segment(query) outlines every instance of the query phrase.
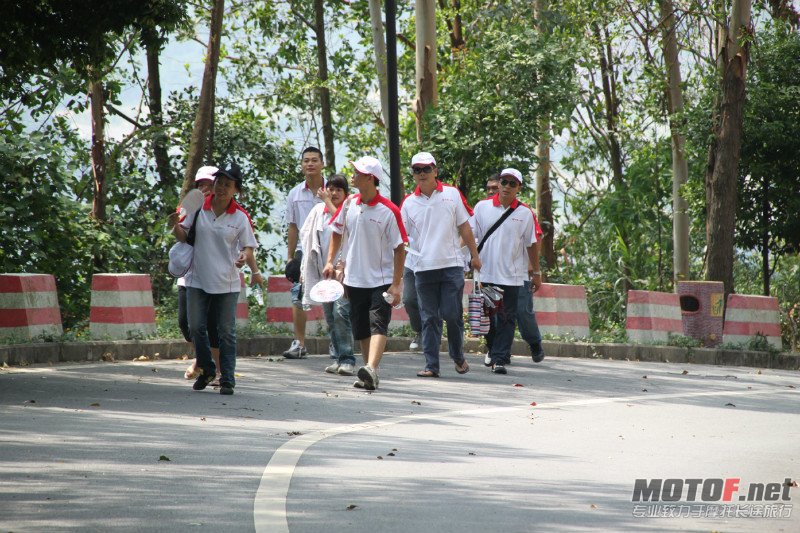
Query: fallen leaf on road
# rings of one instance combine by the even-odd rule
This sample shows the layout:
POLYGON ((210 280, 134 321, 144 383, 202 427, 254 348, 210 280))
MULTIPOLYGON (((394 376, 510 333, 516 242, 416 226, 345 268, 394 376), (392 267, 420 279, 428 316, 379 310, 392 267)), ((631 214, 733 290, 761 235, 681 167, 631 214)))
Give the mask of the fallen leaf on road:
POLYGON ((291 436, 296 436, 301 435, 303 434, 299 431, 291 431, 286 433, 291 436))
POLYGON ((648 377, 647 375, 643 375, 642 377, 643 379, 647 379, 648 377))
POLYGON ((150 359, 145 355, 143 355, 139 357, 134 359, 134 361, 147 361, 150 359))
POLYGON ((415 405, 422 405, 421 402, 414 400, 410 402, 412 403, 410 404, 415 405))
POLYGON ((159 457, 159 461, 170 461, 170 458, 164 455, 162 455, 159 457))
POLYGON ((201 417, 200 420, 202 421, 206 421, 206 417, 201 417))
POLYGON ((377 459, 382 460, 383 460, 383 457, 381 456, 377 456, 377 459))
POLYGON ((598 506, 594 504, 591 504, 590 507, 592 509, 598 509, 598 506))
POLYGON ((683 370, 682 373, 682 375, 686 375, 690 373, 686 370, 683 370))
POLYGON ((785 485, 791 487, 798 487, 798 485, 797 481, 792 480, 791 482, 786 482, 785 485))
POLYGON ((93 407, 100 407, 100 403, 96 402, 95 403, 91 403, 90 406, 93 407))
POLYGON ((476 456, 476 453, 472 452, 468 452, 468 455, 475 456, 476 456))
POLYGON ((158 371, 158 369, 156 368, 152 368, 152 370, 151 368, 152 372, 157 373, 158 371))
POLYGON ((787 385, 788 388, 794 389, 797 388, 793 385, 787 385))
POLYGON ((529 405, 534 406, 538 405, 537 404, 536 402, 533 402, 529 405))
POLYGON ((648 392, 648 390, 646 389, 642 389, 642 392, 648 392))
POLYGON ((346 510, 350 511, 356 509, 358 506, 354 504, 351 504, 346 507, 346 510))
POLYGON ((115 362, 115 359, 113 354, 109 352, 110 353, 105 353, 101 356, 101 360, 108 362, 115 362))
POLYGON ((725 406, 737 407, 736 406, 736 405, 732 403, 726 403, 725 406))
POLYGON ((517 383, 513 384, 514 387, 524 387, 524 385, 517 383))
POLYGON ((759 369, 756 373, 759 375, 763 374, 761 373, 763 372, 759 369))
POLYGON ((391 457, 395 456, 395 453, 391 452, 386 455, 388 456, 393 456, 391 457))

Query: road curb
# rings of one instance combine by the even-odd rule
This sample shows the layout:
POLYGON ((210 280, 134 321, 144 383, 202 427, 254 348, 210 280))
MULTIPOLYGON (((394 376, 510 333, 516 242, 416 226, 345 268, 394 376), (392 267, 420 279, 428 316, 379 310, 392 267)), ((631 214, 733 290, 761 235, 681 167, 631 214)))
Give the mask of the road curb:
MULTIPOLYGON (((800 370, 800 353, 777 353, 723 349, 695 348, 653 345, 542 341, 547 357, 569 357, 636 361, 737 366, 791 370, 800 370)), ((183 340, 173 339, 156 340, 97 341, 48 343, 32 343, 0 346, 0 364, 23 366, 34 364, 53 364, 65 362, 120 361, 137 359, 143 356, 149 359, 170 359, 193 358, 192 346, 183 340)), ((290 346, 291 338, 283 336, 253 336, 238 338, 238 356, 278 356, 290 346)), ((327 337, 307 337, 306 346, 311 354, 328 354, 329 342, 327 337)), ((406 352, 411 339, 402 337, 389 337, 386 352, 406 352)), ((483 353, 485 348, 481 340, 468 338, 464 345, 465 352, 474 354, 483 353)), ((527 346, 522 340, 515 340, 512 352, 517 355, 527 355, 529 351, 527 346)), ((441 348, 444 355, 447 350, 447 343, 443 342, 441 348)))

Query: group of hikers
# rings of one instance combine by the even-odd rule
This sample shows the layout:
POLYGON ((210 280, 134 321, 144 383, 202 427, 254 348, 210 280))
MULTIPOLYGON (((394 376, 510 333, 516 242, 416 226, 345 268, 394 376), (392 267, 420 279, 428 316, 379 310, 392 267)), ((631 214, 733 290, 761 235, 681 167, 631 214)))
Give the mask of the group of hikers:
MULTIPOLYGON (((535 363, 545 359, 531 297, 540 286, 539 251, 542 233, 533 210, 518 200, 524 178, 519 170, 509 167, 487 179, 487 197, 471 208, 458 188, 441 182, 435 156, 425 151, 413 156, 410 167, 416 186, 398 206, 380 194, 379 185, 385 174, 379 160, 367 155, 349 163, 353 170, 351 181, 338 173, 325 180, 323 154, 316 146, 302 151, 301 170, 305 179, 291 190, 286 198, 287 256, 286 276, 293 282, 291 290, 294 337, 285 359, 306 358, 306 313, 315 303, 309 290, 321 280, 335 279, 343 284, 344 297, 322 304, 328 328, 332 361, 324 372, 357 378, 354 387, 372 391, 379 389, 379 366, 384 352, 393 308, 405 305, 415 337, 409 348, 423 352, 426 364, 416 375, 422 378, 439 378, 443 324, 447 325, 448 352, 458 375, 471 370, 464 354, 463 292, 466 272, 473 271, 485 294, 491 294, 492 314, 486 339, 487 351, 484 362, 494 374, 506 374, 517 324, 535 363), (354 341, 359 343, 363 365, 356 369, 354 341)), ((196 360, 186 372, 186 379, 195 379, 193 388, 201 391, 218 379, 221 394, 233 394, 236 346, 235 309, 240 286, 239 267, 249 265, 252 285, 264 283, 253 254, 257 245, 249 216, 233 198, 242 188, 241 170, 234 165, 224 170, 205 166, 198 171, 195 184, 207 195, 204 205, 194 214, 180 209, 169 219, 177 240, 194 242, 194 258, 190 269, 179 281, 179 321, 185 338, 195 344, 196 360)))

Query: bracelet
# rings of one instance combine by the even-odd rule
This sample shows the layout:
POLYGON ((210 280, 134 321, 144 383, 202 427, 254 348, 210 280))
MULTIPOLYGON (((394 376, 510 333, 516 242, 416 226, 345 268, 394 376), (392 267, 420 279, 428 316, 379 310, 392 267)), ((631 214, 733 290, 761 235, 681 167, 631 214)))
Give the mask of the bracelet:
POLYGON ((541 276, 542 274, 542 272, 540 271, 536 271, 531 273, 532 276, 541 276))
POLYGON ((251 272, 252 277, 253 276, 257 275, 261 275, 261 272, 259 271, 255 272, 251 272))

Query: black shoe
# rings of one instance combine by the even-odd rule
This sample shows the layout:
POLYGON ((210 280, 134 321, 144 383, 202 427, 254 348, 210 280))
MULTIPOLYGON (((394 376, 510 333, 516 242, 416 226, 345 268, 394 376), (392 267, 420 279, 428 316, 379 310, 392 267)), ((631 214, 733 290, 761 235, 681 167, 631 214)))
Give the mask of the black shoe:
POLYGON ((193 389, 197 391, 204 390, 215 378, 215 372, 207 372, 203 371, 200 376, 197 377, 193 385, 193 389))
POLYGON ((540 363, 545 359, 545 355, 542 347, 540 343, 538 346, 530 345, 531 355, 532 359, 534 363, 540 363))
POLYGON ((229 382, 221 382, 220 385, 220 394, 223 395, 233 395, 234 393, 234 385, 229 382))
POLYGON ((504 365, 500 364, 494 364, 492 367, 492 372, 496 374, 503 374, 503 375, 507 374, 507 371, 504 365))

